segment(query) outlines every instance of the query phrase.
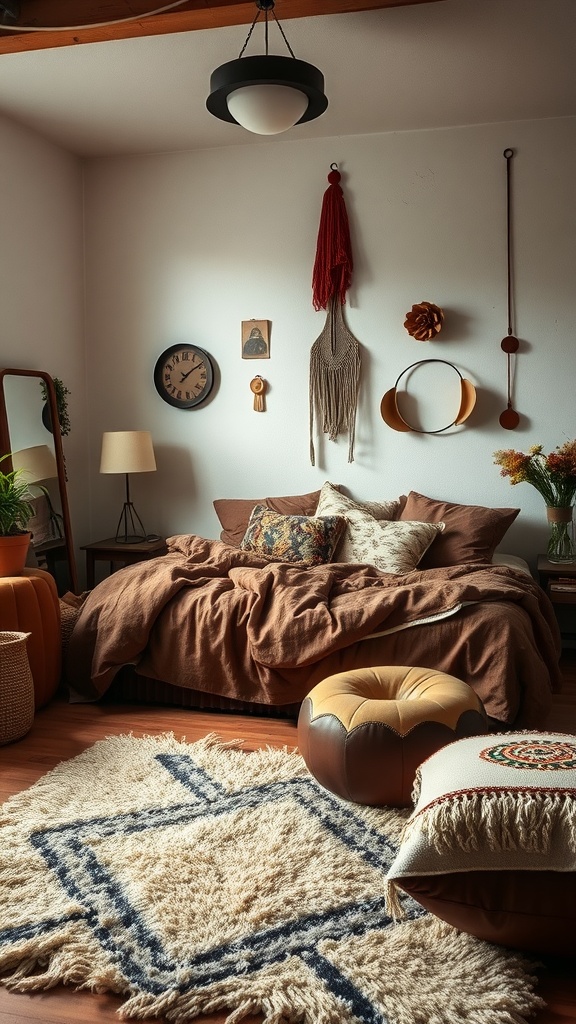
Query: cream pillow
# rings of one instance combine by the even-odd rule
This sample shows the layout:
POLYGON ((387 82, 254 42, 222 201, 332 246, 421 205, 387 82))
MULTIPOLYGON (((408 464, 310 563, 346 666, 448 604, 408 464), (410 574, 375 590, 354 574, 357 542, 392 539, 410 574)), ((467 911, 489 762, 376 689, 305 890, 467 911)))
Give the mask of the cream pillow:
MULTIPOLYGON (((363 526, 363 540, 361 544, 356 538, 354 546, 359 557, 355 560, 374 566, 383 572, 395 574, 406 574, 416 569, 420 560, 436 538, 444 530, 444 523, 431 524, 412 521, 387 522, 374 520, 373 525, 363 526)), ((341 560, 338 554, 335 559, 341 560)), ((353 535, 356 528, 352 527, 353 535)))
POLYGON ((398 499, 380 503, 374 502, 356 502, 339 491, 329 481, 322 486, 315 516, 337 515, 346 518, 348 525, 333 559, 341 562, 369 564, 387 573, 402 574, 413 571, 438 534, 444 529, 444 523, 425 523, 417 521, 391 521, 400 504, 398 499))
POLYGON ((335 558, 341 562, 366 562, 362 555, 365 548, 365 541, 371 534, 371 528, 376 522, 392 520, 400 505, 398 499, 385 502, 357 502, 342 493, 331 482, 325 482, 321 490, 315 514, 319 516, 335 515, 345 517, 348 522, 348 526, 339 544, 335 558))

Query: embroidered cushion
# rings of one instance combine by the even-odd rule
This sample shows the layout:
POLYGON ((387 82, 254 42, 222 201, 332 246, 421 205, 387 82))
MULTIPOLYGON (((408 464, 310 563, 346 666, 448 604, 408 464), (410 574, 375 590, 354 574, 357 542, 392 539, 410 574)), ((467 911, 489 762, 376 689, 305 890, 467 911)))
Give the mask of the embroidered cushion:
POLYGON ((397 515, 400 505, 399 499, 385 502, 356 502, 341 491, 327 480, 322 487, 316 511, 317 516, 333 515, 342 516, 347 519, 348 525, 338 546, 336 557, 338 561, 348 563, 366 561, 361 556, 363 542, 375 520, 392 521, 397 515))
POLYGON ((490 562, 496 548, 519 513, 519 508, 493 508, 471 505, 463 505, 432 499, 412 490, 408 495, 400 516, 400 520, 419 520, 427 522, 445 522, 445 529, 442 536, 425 555, 420 568, 425 569, 476 562, 490 562))
POLYGON ((518 948, 563 955, 574 952, 574 933, 576 926, 576 736, 561 733, 519 732, 467 738, 453 742, 428 758, 417 771, 414 793, 415 806, 405 828, 401 844, 387 877, 389 908, 401 917, 401 909, 397 901, 398 889, 404 890, 434 914, 454 926, 489 941, 518 948))
POLYGON ((245 550, 268 556, 277 561, 300 563, 315 565, 331 561, 338 542, 346 526, 346 519, 337 516, 317 517, 281 515, 263 505, 256 505, 251 515, 246 532, 240 546, 245 550))
POLYGON ((302 515, 309 516, 315 514, 320 492, 316 490, 302 495, 291 495, 253 499, 240 499, 230 498, 217 499, 212 503, 222 527, 220 539, 231 546, 239 547, 245 534, 252 511, 257 504, 264 505, 284 515, 302 515))

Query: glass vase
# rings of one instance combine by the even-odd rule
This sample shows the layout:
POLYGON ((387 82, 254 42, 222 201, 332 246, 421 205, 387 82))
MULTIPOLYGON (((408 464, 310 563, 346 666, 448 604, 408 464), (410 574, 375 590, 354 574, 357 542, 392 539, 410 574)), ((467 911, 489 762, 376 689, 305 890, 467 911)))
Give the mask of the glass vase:
POLYGON ((575 558, 575 552, 573 534, 573 507, 547 507, 547 517, 550 529, 547 551, 547 557, 550 562, 572 562, 575 558))

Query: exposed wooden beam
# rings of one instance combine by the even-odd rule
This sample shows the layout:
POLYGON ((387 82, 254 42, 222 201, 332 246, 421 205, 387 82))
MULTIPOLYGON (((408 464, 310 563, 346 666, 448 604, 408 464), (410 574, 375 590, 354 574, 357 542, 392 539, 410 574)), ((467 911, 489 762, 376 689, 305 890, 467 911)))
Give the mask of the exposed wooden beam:
MULTIPOLYGON (((0 54, 143 36, 149 36, 252 23, 256 10, 254 0, 192 0, 174 10, 146 18, 146 12, 163 6, 168 0, 59 0, 21 0, 21 14, 17 26, 33 28, 39 26, 54 27, 53 31, 26 31, 8 32, 0 25, 0 54), (98 27, 65 28, 65 26, 90 26, 101 22, 116 22, 98 27), (123 22, 119 19, 138 15, 137 20, 123 22)), ((443 0, 277 0, 275 10, 279 20, 283 20, 320 15, 348 13, 434 2, 443 2, 443 0)))

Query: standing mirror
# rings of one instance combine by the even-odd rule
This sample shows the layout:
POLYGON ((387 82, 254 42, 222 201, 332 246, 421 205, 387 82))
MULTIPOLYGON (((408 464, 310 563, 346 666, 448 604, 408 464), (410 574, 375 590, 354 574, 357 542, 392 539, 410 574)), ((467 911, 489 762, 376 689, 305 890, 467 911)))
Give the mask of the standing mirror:
POLYGON ((37 513, 31 527, 33 535, 32 548, 38 565, 48 571, 55 577, 60 595, 67 590, 78 593, 77 573, 66 485, 66 472, 58 414, 56 391, 52 377, 44 371, 5 368, 0 370, 0 455, 10 454, 5 464, 12 463, 13 468, 22 468, 26 472, 37 513), (49 430, 43 424, 43 411, 42 382, 46 388, 49 430))

